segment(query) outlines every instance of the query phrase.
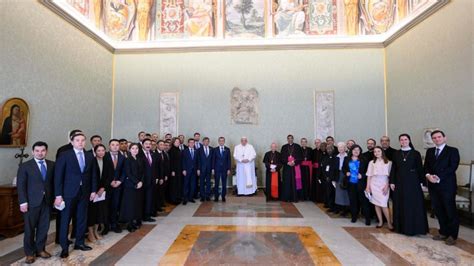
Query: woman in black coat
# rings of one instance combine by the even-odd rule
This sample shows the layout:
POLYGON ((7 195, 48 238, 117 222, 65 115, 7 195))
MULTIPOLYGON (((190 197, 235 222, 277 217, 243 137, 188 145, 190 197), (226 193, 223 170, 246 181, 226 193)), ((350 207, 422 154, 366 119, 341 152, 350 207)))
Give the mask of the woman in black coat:
MULTIPOLYGON (((95 240, 99 240, 102 238, 98 232, 98 226, 101 224, 106 225, 108 220, 108 204, 107 199, 95 202, 90 202, 88 206, 88 214, 87 218, 88 230, 88 238, 89 242, 95 242, 95 240)), ((108 186, 106 181, 108 176, 106 168, 108 169, 106 160, 103 160, 106 152, 106 148, 102 143, 94 147, 94 152, 96 157, 93 161, 96 165, 96 172, 97 180, 93 180, 98 183, 97 197, 101 197, 103 193, 107 191, 108 186)))
POLYGON ((171 175, 170 175, 168 183, 169 199, 171 203, 176 205, 180 204, 182 199, 183 185, 181 159, 181 151, 179 148, 180 144, 180 140, 178 138, 174 138, 173 141, 172 146, 169 152, 170 158, 170 169, 171 175))
POLYGON ((135 231, 141 223, 143 204, 143 191, 142 187, 143 185, 142 181, 144 176, 145 162, 142 157, 138 156, 139 148, 138 144, 132 144, 130 147, 130 155, 125 162, 125 168, 126 176, 123 183, 123 192, 121 204, 120 219, 123 222, 127 223, 127 230, 131 232, 135 231))

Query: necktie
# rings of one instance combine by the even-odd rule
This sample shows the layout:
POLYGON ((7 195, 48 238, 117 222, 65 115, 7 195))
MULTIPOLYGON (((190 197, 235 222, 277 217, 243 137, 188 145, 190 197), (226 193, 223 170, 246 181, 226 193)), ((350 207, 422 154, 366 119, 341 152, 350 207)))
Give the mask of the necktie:
POLYGON ((208 156, 208 147, 205 147, 205 154, 207 158, 208 156))
POLYGON ((223 154, 223 149, 224 151, 223 147, 221 147, 220 151, 221 157, 223 154))
POLYGON ((37 162, 41 165, 40 166, 41 172, 43 180, 44 181, 46 180, 47 170, 43 160, 41 160, 37 162))
POLYGON ((81 172, 82 173, 84 171, 85 165, 83 154, 82 150, 81 152, 80 150, 77 154, 79 158, 79 164, 81 172))
POLYGON ((118 156, 116 153, 114 156, 113 154, 113 158, 114 170, 117 166, 118 160, 117 156, 118 156))
POLYGON ((435 156, 436 158, 437 159, 439 155, 440 151, 440 149, 438 148, 436 148, 435 156))
POLYGON ((150 166, 152 165, 152 160, 150 156, 150 154, 147 150, 146 155, 147 159, 150 166))
POLYGON ((192 149, 190 149, 191 154, 191 158, 194 159, 194 150, 192 149))

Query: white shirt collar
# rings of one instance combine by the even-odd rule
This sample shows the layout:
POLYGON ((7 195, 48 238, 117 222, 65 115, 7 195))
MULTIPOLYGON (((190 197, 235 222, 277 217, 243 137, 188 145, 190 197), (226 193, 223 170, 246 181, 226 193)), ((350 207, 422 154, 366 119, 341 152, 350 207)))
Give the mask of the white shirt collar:
POLYGON ((45 164, 46 166, 46 159, 39 160, 35 158, 34 159, 38 165, 40 161, 43 161, 45 164))
POLYGON ((347 155, 347 153, 343 153, 341 156, 340 152, 337 156, 337 157, 342 158, 346 157, 347 155))
POLYGON ((441 153, 441 151, 445 148, 446 144, 447 143, 443 143, 442 145, 435 147, 438 148, 440 153, 441 153))
POLYGON ((77 154, 79 152, 85 153, 84 152, 83 148, 82 150, 79 150, 75 148, 73 148, 74 152, 77 154))

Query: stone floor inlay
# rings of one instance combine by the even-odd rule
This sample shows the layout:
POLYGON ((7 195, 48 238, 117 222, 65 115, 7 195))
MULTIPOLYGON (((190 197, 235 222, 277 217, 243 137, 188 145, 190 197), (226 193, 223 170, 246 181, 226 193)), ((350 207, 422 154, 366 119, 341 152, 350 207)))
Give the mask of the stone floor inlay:
POLYGON ((269 217, 280 218, 303 218, 303 217, 298 210, 292 203, 280 202, 231 202, 223 203, 203 202, 195 213, 193 217, 264 217, 271 218, 269 217))
MULTIPOLYGON (((407 236, 391 232, 387 229, 365 228, 345 227, 344 229, 348 232, 387 265, 474 265, 474 244, 459 238, 455 246, 448 246, 442 241, 436 241, 432 240, 432 235, 420 236, 407 236)), ((431 233, 437 232, 432 228, 431 233)))
POLYGON ((186 225, 160 262, 160 265, 215 265, 220 264, 233 265, 237 264, 242 265, 254 264, 267 265, 319 265, 326 264, 337 265, 341 264, 311 227, 279 226, 220 226, 186 225))

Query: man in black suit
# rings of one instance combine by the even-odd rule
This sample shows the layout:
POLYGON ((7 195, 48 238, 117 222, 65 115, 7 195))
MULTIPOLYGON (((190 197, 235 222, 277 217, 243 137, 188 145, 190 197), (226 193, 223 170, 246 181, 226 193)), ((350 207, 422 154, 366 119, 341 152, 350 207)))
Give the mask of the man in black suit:
POLYGON ((151 139, 144 139, 142 143, 142 151, 138 155, 146 162, 145 165, 143 181, 144 204, 143 217, 144 217, 143 222, 152 222, 157 221, 151 217, 157 215, 154 212, 155 196, 155 189, 157 182, 157 157, 151 153, 151 139))
POLYGON ((95 156, 94 149, 97 145, 102 144, 102 137, 99 135, 93 135, 90 139, 91 146, 92 146, 90 150, 87 151, 90 152, 94 155, 95 158, 95 156))
POLYGON ((199 157, 198 153, 195 149, 194 145, 195 141, 194 139, 188 139, 188 147, 182 153, 181 161, 182 165, 183 183, 183 205, 186 205, 188 201, 192 203, 195 203, 193 196, 196 189, 196 179, 198 167, 198 163, 199 157))
POLYGON ((44 142, 40 142, 33 143, 33 154, 34 158, 20 165, 17 176, 17 183, 18 197, 20 205, 20 210, 24 215, 24 250, 26 257, 25 263, 30 264, 35 262, 35 255, 42 258, 49 258, 52 256, 45 250, 45 246, 50 223, 50 212, 53 201, 53 184, 54 162, 46 159, 48 145, 44 142))
POLYGON ((128 145, 128 141, 125 139, 120 139, 119 142, 120 146, 119 147, 119 152, 126 158, 130 157, 129 156, 128 145))
POLYGON ((396 150, 390 146, 390 138, 387 136, 382 136, 380 140, 381 146, 383 150, 386 157, 391 161, 393 160, 393 156, 396 150))
POLYGON ((165 150, 165 143, 163 140, 159 140, 157 144, 157 150, 155 154, 157 159, 156 170, 157 174, 156 193, 157 196, 155 204, 155 211, 162 212, 165 205, 165 199, 166 183, 168 180, 170 169, 170 163, 169 158, 165 150))
POLYGON ((455 199, 457 188, 456 175, 456 171, 459 165, 460 158, 458 149, 450 146, 446 145, 446 141, 445 132, 438 130, 431 132, 431 137, 436 147, 430 148, 426 151, 424 166, 425 174, 428 181, 428 187, 434 210, 440 226, 439 234, 433 237, 434 240, 444 241, 448 245, 454 245, 458 236, 459 228, 459 220, 456 207, 455 199))
POLYGON ((203 140, 203 144, 198 151, 199 155, 198 168, 198 172, 200 187, 200 192, 201 202, 206 201, 210 201, 211 179, 212 162, 213 154, 213 148, 209 144, 210 140, 207 136, 203 140))
MULTIPOLYGON (((56 224, 55 243, 59 244, 60 221, 60 216, 61 212, 55 209, 54 210, 56 213, 56 224)), ((58 149, 56 153, 56 161, 63 152, 66 151, 73 149, 71 142, 70 142, 58 148, 58 149)), ((74 215, 72 218, 72 227, 71 238, 75 238, 74 234, 76 226, 76 219, 74 215)), ((76 133, 80 133, 83 131, 79 129, 74 129, 69 132, 68 140, 69 139, 70 140, 72 136, 76 134, 76 133)), ((72 243, 72 241, 68 240, 69 243, 72 243)))
POLYGON ((212 174, 214 175, 215 179, 214 189, 215 197, 214 201, 217 202, 219 198, 219 183, 223 184, 222 185, 221 196, 223 203, 227 199, 225 198, 227 189, 227 178, 231 173, 230 168, 231 170, 231 159, 230 150, 225 144, 225 137, 219 137, 218 142, 219 146, 214 149, 212 161, 212 174))
POLYGON ((109 221, 108 219, 109 224, 104 230, 108 231, 111 230, 117 233, 123 232, 118 223, 119 212, 120 208, 120 203, 122 192, 122 187, 121 185, 125 178, 125 172, 124 168, 125 162, 125 158, 119 151, 119 140, 115 139, 111 139, 109 142, 109 152, 106 153, 103 160, 104 160, 104 170, 107 174, 106 179, 107 187, 109 188, 106 194, 108 201, 109 221))
POLYGON ((71 137, 71 142, 73 149, 63 152, 56 162, 54 185, 55 194, 56 198, 54 204, 58 209, 64 201, 64 207, 61 212, 60 237, 60 244, 62 248, 61 258, 66 258, 70 255, 68 249, 69 245, 67 237, 71 217, 75 214, 77 221, 77 225, 75 234, 76 238, 74 248, 83 251, 87 251, 93 249, 84 243, 84 236, 87 226, 87 213, 88 203, 95 198, 97 189, 97 181, 95 165, 93 162, 93 155, 84 149, 86 139, 84 133, 77 133, 71 137))

